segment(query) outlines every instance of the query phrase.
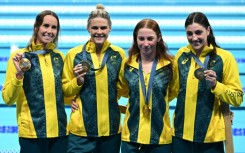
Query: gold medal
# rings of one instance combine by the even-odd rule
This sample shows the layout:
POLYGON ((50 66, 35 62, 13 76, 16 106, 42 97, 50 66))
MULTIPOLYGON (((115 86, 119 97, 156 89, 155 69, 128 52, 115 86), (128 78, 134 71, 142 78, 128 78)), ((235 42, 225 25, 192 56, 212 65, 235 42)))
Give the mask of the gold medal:
POLYGON ((85 73, 86 71, 86 73, 90 71, 90 65, 88 61, 83 60, 83 61, 80 62, 80 63, 82 66, 82 73, 85 73))
POLYGON ((148 104, 145 104, 143 107, 143 113, 144 117, 148 118, 150 115, 150 108, 148 104))
POLYGON ((26 71, 30 69, 31 67, 31 62, 26 58, 22 58, 20 61, 19 65, 22 71, 26 71))
POLYGON ((195 70, 194 74, 197 79, 201 80, 205 79, 205 75, 204 70, 203 68, 199 68, 195 70))

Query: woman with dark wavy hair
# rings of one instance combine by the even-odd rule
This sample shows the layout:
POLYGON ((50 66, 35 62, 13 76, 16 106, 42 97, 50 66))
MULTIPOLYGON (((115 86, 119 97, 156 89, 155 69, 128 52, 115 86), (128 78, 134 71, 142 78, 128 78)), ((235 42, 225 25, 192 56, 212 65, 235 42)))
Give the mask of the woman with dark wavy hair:
MULTIPOLYGON (((225 134, 224 109, 227 105, 240 106, 243 100, 243 92, 240 80, 237 62, 231 53, 219 47, 216 43, 212 28, 205 14, 198 12, 194 12, 189 14, 185 22, 186 37, 189 43, 188 45, 179 49, 175 59, 177 67, 173 74, 176 87, 177 103, 173 119, 173 153, 224 153, 223 141, 226 140, 225 134)), ((228 116, 228 122, 231 119, 228 116)))

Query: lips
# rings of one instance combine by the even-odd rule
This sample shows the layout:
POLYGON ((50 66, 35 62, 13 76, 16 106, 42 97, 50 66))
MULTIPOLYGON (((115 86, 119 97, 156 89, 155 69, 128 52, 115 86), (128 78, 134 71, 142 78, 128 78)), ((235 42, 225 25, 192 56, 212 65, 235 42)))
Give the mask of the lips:
POLYGON ((94 38, 104 38, 106 36, 102 35, 95 35, 94 38))
POLYGON ((198 41, 192 41, 192 45, 194 46, 198 46, 201 45, 202 41, 200 40, 196 40, 198 41))
POLYGON ((44 38, 51 39, 53 38, 53 36, 47 35, 43 35, 44 38))

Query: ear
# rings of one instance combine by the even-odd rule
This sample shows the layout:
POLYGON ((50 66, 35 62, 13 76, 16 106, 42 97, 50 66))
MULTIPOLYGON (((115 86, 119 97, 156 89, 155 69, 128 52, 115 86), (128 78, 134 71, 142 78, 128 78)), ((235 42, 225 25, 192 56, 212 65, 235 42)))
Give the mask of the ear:
POLYGON ((110 25, 109 27, 109 32, 111 32, 111 28, 112 29, 110 25))
POLYGON ((209 27, 208 25, 207 32, 208 37, 209 36, 211 29, 210 25, 209 27))
POLYGON ((161 42, 160 41, 162 37, 162 35, 160 33, 157 40, 157 42, 161 42))

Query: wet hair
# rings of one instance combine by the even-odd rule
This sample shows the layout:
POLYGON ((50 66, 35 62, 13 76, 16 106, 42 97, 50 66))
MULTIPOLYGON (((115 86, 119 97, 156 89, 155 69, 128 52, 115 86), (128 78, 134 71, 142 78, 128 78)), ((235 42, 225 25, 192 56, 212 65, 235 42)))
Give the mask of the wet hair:
POLYGON ((50 15, 56 18, 57 20, 57 34, 53 41, 53 44, 54 42, 57 47, 59 33, 60 29, 60 24, 59 19, 57 15, 57 14, 50 10, 45 10, 41 12, 36 16, 36 18, 33 29, 33 33, 31 38, 26 48, 30 48, 32 44, 33 41, 36 41, 37 37, 37 34, 40 28, 40 27, 42 24, 45 16, 50 15))
POLYGON ((165 59, 170 61, 171 62, 172 62, 173 56, 169 54, 167 45, 166 44, 163 40, 160 28, 158 24, 155 20, 149 19, 144 19, 137 23, 137 24, 135 28, 134 27, 133 36, 133 43, 130 49, 129 50, 129 57, 127 62, 126 63, 128 64, 132 62, 132 57, 136 55, 138 56, 137 59, 140 57, 140 50, 138 47, 137 41, 138 31, 143 28, 147 28, 153 30, 156 34, 158 39, 159 37, 161 38, 159 42, 157 42, 156 49, 156 58, 157 56, 158 60, 161 60, 165 59))
POLYGON ((108 22, 109 27, 111 28, 112 24, 109 13, 106 11, 105 10, 104 6, 101 4, 97 4, 96 9, 97 10, 92 11, 89 15, 89 17, 87 21, 87 29, 90 25, 91 18, 92 19, 96 18, 98 17, 106 19, 108 22))
POLYGON ((194 23, 195 23, 199 24, 205 28, 208 29, 209 26, 210 28, 210 33, 207 39, 208 43, 208 45, 209 47, 211 43, 214 48, 214 53, 216 53, 216 47, 218 47, 220 46, 216 43, 212 28, 208 20, 208 19, 205 14, 204 14, 200 12, 194 12, 190 14, 189 14, 185 22, 185 28, 188 28, 186 27, 194 23))

